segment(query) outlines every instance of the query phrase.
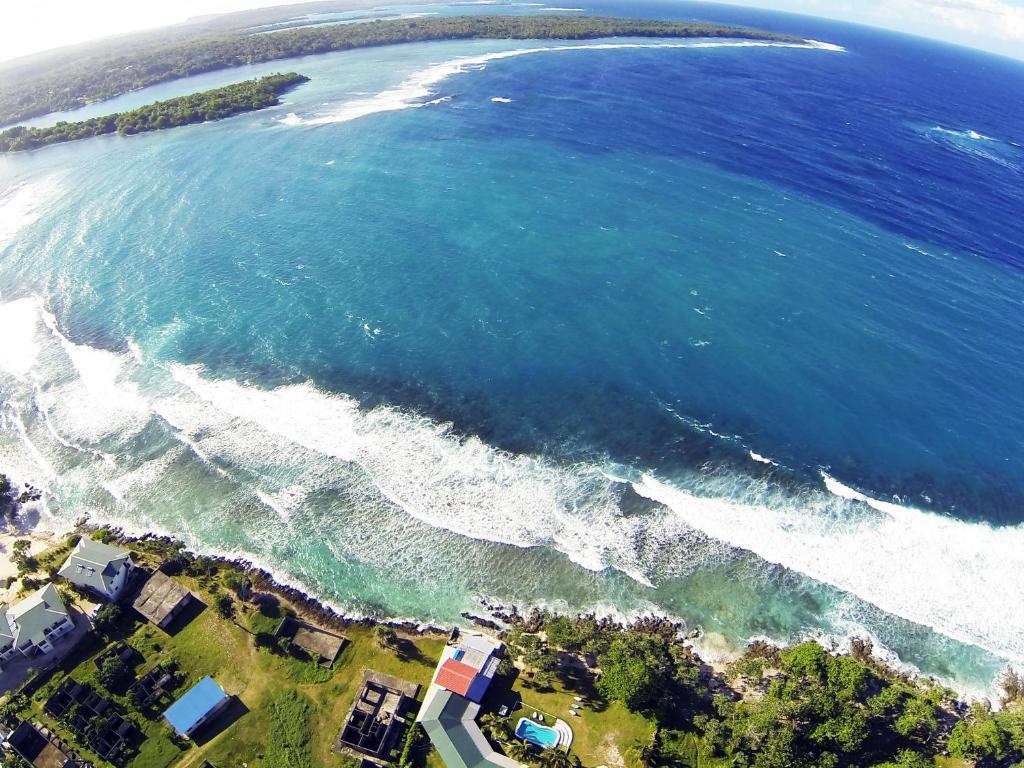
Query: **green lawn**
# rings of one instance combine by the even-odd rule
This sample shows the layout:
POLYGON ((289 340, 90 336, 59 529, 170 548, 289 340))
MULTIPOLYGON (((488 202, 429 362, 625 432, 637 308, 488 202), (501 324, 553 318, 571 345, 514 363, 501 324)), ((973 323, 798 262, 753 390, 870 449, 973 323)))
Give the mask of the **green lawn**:
POLYGON ((484 703, 485 710, 496 711, 503 705, 521 702, 521 706, 513 710, 509 716, 510 727, 514 729, 521 717, 530 717, 535 711, 544 714, 546 724, 552 724, 554 717, 564 720, 573 730, 572 752, 581 760, 584 766, 622 765, 626 758, 625 752, 638 740, 649 740, 653 732, 653 725, 641 716, 630 712, 617 701, 607 705, 594 705, 595 697, 585 684, 576 685, 559 680, 551 688, 537 689, 525 675, 520 675, 510 688, 502 688, 499 678, 484 703), (577 717, 569 714, 577 696, 585 698, 577 717))
MULTIPOLYGON (((342 760, 330 748, 348 713, 365 668, 374 669, 426 685, 445 640, 439 638, 403 637, 398 650, 380 649, 369 628, 355 626, 344 632, 349 642, 330 670, 283 653, 276 646, 271 649, 257 647, 256 633, 273 632, 281 618, 263 614, 236 601, 236 617, 224 620, 213 607, 213 595, 193 579, 178 576, 207 606, 172 636, 147 624, 124 620, 120 636, 145 657, 136 670, 139 675, 159 663, 175 662, 185 681, 175 693, 177 697, 206 674, 212 675, 228 693, 237 696, 240 705, 229 710, 218 722, 219 730, 205 740, 179 747, 158 712, 153 720, 132 713, 148 738, 127 768, 198 768, 204 759, 221 768, 245 765, 252 768, 340 768, 342 760)), ((32 698, 26 715, 45 721, 74 744, 64 726, 44 714, 42 705, 66 676, 91 685, 132 712, 128 698, 107 693, 96 680, 97 668, 93 660, 107 645, 96 639, 83 643, 82 651, 51 677, 32 698)), ((78 751, 99 766, 107 765, 85 749, 78 751)))

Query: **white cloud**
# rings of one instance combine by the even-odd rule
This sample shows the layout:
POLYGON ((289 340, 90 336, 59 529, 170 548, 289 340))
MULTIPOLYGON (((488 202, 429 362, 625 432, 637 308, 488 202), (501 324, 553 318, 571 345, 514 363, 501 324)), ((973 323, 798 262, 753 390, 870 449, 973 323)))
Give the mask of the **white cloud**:
POLYGON ((302 0, 174 0, 170 3, 151 0, 44 0, 40 2, 17 2, 11 0, 0 2, 0 61, 40 51, 102 37, 179 23, 194 16, 267 6, 290 4, 302 0))
POLYGON ((912 4, 922 12, 928 14, 939 24, 975 35, 1020 42, 1024 47, 1024 7, 1010 4, 1001 0, 912 0, 912 4))
POLYGON ((1024 59, 1024 0, 724 0, 736 5, 751 5, 850 21, 867 25, 884 27, 912 34, 941 39, 964 45, 986 49, 1024 59))

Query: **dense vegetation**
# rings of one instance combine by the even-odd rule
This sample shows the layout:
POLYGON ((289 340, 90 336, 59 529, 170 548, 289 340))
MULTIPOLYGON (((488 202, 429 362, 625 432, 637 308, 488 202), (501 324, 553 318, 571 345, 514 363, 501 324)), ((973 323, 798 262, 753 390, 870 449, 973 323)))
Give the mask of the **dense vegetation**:
POLYGON ((753 768, 934 768, 936 757, 947 756, 971 761, 980 768, 1024 765, 1024 679, 1008 670, 1003 679, 1003 708, 996 713, 984 701, 966 710, 952 692, 931 681, 910 679, 874 659, 868 643, 855 641, 851 654, 832 654, 813 641, 783 649, 756 642, 722 676, 714 673, 678 639, 678 627, 668 622, 650 619, 626 628, 588 615, 574 618, 536 613, 518 621, 508 639, 509 647, 539 688, 560 681, 609 702, 618 702, 649 719, 655 726, 653 739, 633 745, 632 762, 635 766, 694 765, 749 766, 753 768))
POLYGON ((309 80, 305 76, 295 73, 271 75, 207 91, 158 102, 129 111, 76 122, 59 122, 51 127, 38 128, 14 127, 0 133, 0 152, 29 150, 57 143, 71 141, 115 132, 125 135, 220 119, 244 112, 255 110, 278 104, 280 94, 289 88, 309 80))
POLYGON ((202 35, 196 39, 175 39, 163 43, 150 40, 141 46, 87 49, 73 60, 48 64, 45 68, 0 78, 0 125, 32 116, 66 110, 158 83, 214 70, 305 55, 406 42, 478 38, 513 39, 587 39, 616 36, 679 37, 734 37, 779 40, 796 40, 791 36, 704 23, 575 16, 467 16, 407 19, 289 29, 269 34, 251 34, 246 31, 202 35))

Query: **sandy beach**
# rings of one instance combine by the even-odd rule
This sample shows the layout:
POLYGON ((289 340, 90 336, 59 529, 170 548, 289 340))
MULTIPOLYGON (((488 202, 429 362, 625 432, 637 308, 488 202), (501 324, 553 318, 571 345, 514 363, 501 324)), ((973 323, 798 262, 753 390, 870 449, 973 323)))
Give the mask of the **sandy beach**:
MULTIPOLYGON (((7 529, 0 533, 0 582, 4 581, 9 577, 17 577, 17 569, 12 557, 12 548, 15 541, 21 539, 26 539, 30 541, 29 554, 36 555, 51 546, 57 541, 57 537, 54 533, 43 530, 23 530, 15 526, 8 525, 7 529)), ((0 590, 0 603, 9 603, 12 591, 16 591, 17 586, 13 583, 10 589, 0 590)))

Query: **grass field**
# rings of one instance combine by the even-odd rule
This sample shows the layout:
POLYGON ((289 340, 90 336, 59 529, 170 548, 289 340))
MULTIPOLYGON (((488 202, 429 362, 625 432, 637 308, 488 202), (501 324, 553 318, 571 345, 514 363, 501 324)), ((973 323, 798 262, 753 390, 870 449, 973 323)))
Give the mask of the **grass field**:
POLYGON ((42 711, 46 700, 66 676, 90 685, 122 706, 148 736, 129 768, 199 767, 206 759, 219 768, 244 765, 250 768, 336 768, 344 763, 330 748, 346 717, 361 680, 363 670, 369 668, 398 676, 423 685, 428 683, 444 640, 430 637, 403 637, 397 649, 380 648, 369 627, 353 626, 344 633, 349 641, 330 669, 273 648, 258 648, 256 634, 272 631, 281 619, 235 600, 236 616, 226 620, 213 607, 215 594, 225 592, 210 579, 179 577, 204 603, 173 635, 126 617, 118 634, 145 658, 134 670, 138 676, 157 664, 174 662, 185 680, 174 693, 177 698, 202 677, 211 674, 226 692, 237 697, 237 703, 218 719, 214 734, 199 737, 197 743, 179 741, 159 716, 149 720, 136 713, 127 696, 109 692, 99 684, 94 659, 109 645, 92 635, 36 692, 25 715, 48 724, 99 767, 106 764, 71 739, 64 726, 42 711))

